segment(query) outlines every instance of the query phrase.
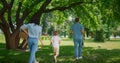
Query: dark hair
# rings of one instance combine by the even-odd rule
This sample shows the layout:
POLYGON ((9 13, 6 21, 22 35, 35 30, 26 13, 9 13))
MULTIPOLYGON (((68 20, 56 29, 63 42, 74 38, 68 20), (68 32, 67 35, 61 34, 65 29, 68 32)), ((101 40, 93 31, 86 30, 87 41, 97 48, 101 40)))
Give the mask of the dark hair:
POLYGON ((39 22, 40 18, 38 17, 34 17, 32 18, 30 23, 35 23, 33 24, 39 25, 40 20, 39 22))
POLYGON ((58 35, 58 31, 54 31, 54 35, 58 35))
POLYGON ((75 22, 79 22, 79 18, 75 18, 75 22))

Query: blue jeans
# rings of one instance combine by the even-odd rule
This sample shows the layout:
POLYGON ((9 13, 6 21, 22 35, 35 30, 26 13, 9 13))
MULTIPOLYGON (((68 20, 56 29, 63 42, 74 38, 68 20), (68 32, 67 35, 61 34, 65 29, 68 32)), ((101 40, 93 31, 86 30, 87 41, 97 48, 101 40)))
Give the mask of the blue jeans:
POLYGON ((81 55, 82 57, 82 39, 73 39, 74 43, 74 53, 76 58, 80 57, 81 55))
POLYGON ((33 63, 36 59, 35 58, 35 54, 37 50, 38 44, 38 39, 37 38, 33 38, 29 37, 28 40, 28 46, 30 50, 30 54, 29 63, 33 63))

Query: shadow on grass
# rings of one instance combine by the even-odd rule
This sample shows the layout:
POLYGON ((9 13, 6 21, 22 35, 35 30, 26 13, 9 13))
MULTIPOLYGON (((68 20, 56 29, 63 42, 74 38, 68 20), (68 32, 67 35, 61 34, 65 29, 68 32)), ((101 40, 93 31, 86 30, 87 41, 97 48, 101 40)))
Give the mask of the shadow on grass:
MULTIPOLYGON (((83 59, 76 61, 74 61, 74 53, 73 48, 74 50, 73 46, 61 46, 60 49, 60 54, 58 58, 58 63, 120 63, 120 49, 107 50, 105 49, 94 49, 90 47, 84 47, 83 50, 83 59)), ((0 63, 27 63, 29 58, 29 52, 23 52, 19 51, 9 50, 2 49, 1 51, 0 49, 0 63)), ((36 54, 36 56, 37 60, 41 63, 53 63, 53 56, 52 47, 48 46, 44 46, 38 50, 36 54)))
POLYGON ((0 43, 0 49, 1 49, 5 48, 5 43, 0 43))

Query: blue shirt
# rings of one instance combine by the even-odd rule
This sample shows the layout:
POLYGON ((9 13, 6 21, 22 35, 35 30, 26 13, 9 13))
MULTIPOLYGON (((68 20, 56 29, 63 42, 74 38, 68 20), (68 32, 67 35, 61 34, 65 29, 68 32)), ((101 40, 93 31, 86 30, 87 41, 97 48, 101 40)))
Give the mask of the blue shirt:
POLYGON ((71 27, 72 32, 73 30, 73 38, 76 39, 81 39, 82 37, 82 30, 84 29, 83 25, 80 24, 76 22, 77 23, 74 23, 71 27))
POLYGON ((41 36, 42 32, 42 27, 38 25, 36 25, 33 23, 28 23, 30 24, 25 24, 20 27, 20 29, 25 30, 23 29, 28 29, 28 36, 34 38, 39 38, 41 36))

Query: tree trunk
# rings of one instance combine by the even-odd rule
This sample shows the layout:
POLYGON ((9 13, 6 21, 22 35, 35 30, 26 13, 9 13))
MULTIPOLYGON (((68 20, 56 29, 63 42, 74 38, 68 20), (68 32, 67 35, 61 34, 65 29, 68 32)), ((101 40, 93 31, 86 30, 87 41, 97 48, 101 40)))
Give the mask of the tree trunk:
MULTIPOLYGON (((17 31, 12 35, 9 33, 4 32, 6 44, 6 48, 9 49, 17 49, 19 45, 20 38, 19 37, 19 31, 17 31)), ((6 31, 7 31, 7 30, 6 29, 6 31)))

